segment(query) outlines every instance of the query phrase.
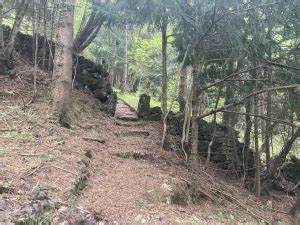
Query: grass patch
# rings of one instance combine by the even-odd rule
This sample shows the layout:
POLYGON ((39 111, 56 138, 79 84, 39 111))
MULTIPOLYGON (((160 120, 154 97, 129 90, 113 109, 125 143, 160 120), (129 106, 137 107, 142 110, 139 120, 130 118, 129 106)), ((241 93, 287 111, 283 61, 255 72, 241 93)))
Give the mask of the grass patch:
POLYGON ((135 160, 147 159, 147 157, 149 158, 150 156, 146 154, 138 152, 134 152, 135 151, 131 152, 120 152, 113 154, 118 157, 127 159, 132 158, 135 160))

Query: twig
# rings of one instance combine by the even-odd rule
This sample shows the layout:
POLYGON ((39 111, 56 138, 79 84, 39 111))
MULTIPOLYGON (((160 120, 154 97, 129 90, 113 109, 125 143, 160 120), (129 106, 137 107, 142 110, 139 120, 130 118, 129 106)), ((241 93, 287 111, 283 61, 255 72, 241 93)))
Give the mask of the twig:
POLYGON ((53 165, 51 166, 53 167, 63 171, 77 176, 78 174, 71 171, 69 171, 60 167, 53 165))
POLYGON ((34 175, 33 174, 38 171, 38 169, 40 169, 43 163, 43 161, 41 161, 39 165, 32 168, 31 168, 24 173, 28 176, 34 175), (31 172, 28 171, 32 170, 31 171, 31 172))
POLYGON ((21 156, 30 157, 37 157, 45 155, 43 154, 20 154, 21 156))
POLYGON ((105 144, 107 142, 104 140, 94 138, 90 138, 84 137, 82 139, 86 141, 93 141, 103 144, 105 144))

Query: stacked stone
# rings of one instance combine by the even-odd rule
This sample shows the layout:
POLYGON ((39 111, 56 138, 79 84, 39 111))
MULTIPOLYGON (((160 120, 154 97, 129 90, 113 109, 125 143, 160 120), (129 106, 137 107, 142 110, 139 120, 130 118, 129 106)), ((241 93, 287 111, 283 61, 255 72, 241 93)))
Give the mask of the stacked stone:
MULTIPOLYGON (((76 86, 79 87, 85 88, 92 92, 95 98, 99 99, 101 101, 103 109, 112 115, 114 115, 116 105, 117 101, 117 96, 113 91, 109 81, 109 76, 108 72, 104 69, 102 65, 96 64, 90 60, 87 59, 82 56, 74 57, 74 65, 77 64, 76 69, 76 86)), ((34 57, 33 40, 32 36, 20 33, 18 33, 16 39, 16 44, 15 48, 17 52, 24 56, 29 60, 33 62, 34 57)), ((4 61, 0 59, 0 74, 9 74, 13 72, 14 66, 12 60, 4 61)), ((43 56, 44 52, 43 53, 44 37, 39 35, 38 50, 38 57, 40 60, 43 56)), ((50 52, 48 45, 51 41, 47 39, 47 46, 45 59, 47 60, 49 58, 49 54, 54 55, 55 49, 55 44, 52 45, 53 47, 50 54, 50 52)), ((4 25, 4 39, 6 40, 10 33, 11 29, 4 25)), ((45 64, 48 65, 48 60, 45 64)), ((41 66, 41 63, 38 65, 41 66)), ((75 69, 74 72, 75 75, 75 69)))
MULTIPOLYGON (((233 160, 233 150, 235 149, 237 153, 239 161, 243 163, 243 144, 238 141, 239 133, 233 129, 222 125, 209 123, 203 120, 199 122, 198 138, 199 142, 198 144, 199 154, 202 156, 207 157, 208 148, 210 143, 214 135, 214 140, 211 149, 211 161, 217 163, 226 170, 231 167, 233 160)), ((184 121, 184 115, 181 113, 170 113, 168 119, 168 124, 169 132, 171 135, 182 136, 182 129, 184 121)), ((253 153, 251 150, 248 158, 251 169, 253 164, 253 153)))
POLYGON ((137 112, 138 117, 144 120, 157 121, 161 120, 161 116, 162 112, 160 107, 155 107, 151 108, 150 105, 150 101, 151 97, 145 94, 142 94, 139 99, 138 107, 137 112))

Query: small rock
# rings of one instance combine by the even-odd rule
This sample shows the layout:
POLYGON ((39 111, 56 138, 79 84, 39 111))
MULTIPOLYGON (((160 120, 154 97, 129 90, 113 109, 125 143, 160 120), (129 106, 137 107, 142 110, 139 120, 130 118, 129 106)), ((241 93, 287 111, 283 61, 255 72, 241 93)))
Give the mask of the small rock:
POLYGON ((58 210, 58 212, 64 214, 68 212, 69 210, 69 208, 65 206, 61 206, 58 210))

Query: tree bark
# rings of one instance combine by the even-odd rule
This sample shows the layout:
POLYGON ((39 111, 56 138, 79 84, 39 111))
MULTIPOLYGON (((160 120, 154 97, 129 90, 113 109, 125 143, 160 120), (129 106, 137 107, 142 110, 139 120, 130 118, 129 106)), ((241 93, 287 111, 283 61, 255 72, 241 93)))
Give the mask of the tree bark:
POLYGON ((53 114, 55 119, 62 125, 66 127, 70 127, 71 119, 70 113, 71 111, 71 88, 72 84, 73 50, 73 34, 74 12, 74 8, 75 0, 71 0, 70 3, 72 4, 68 9, 66 14, 62 20, 61 24, 59 24, 56 47, 55 56, 54 70, 53 77, 53 114))
POLYGON ((198 167, 198 123, 197 119, 199 107, 199 84, 200 64, 200 60, 198 54, 195 49, 193 49, 192 62, 193 71, 192 72, 192 115, 191 136, 192 141, 191 148, 191 153, 192 167, 195 169, 199 168, 198 167))
POLYGON ((47 68, 45 68, 46 62, 46 58, 47 42, 47 10, 48 0, 44 0, 43 5, 43 17, 44 15, 43 22, 43 30, 44 34, 43 47, 43 51, 42 64, 42 68, 45 69, 47 68))
POLYGON ((167 111, 167 32, 168 20, 166 16, 163 16, 162 19, 161 29, 162 37, 162 78, 161 82, 162 88, 161 102, 163 114, 163 118, 167 111))
POLYGON ((53 1, 52 5, 53 9, 52 7, 51 20, 50 37, 49 51, 48 60, 48 70, 51 70, 53 61, 54 61, 52 49, 53 47, 53 40, 55 25, 56 8, 57 10, 56 5, 56 3, 55 5, 53 1))
POLYGON ((246 123, 246 127, 244 137, 244 148, 243 146, 244 154, 243 152, 244 158, 244 177, 245 179, 248 175, 249 171, 249 157, 251 141, 251 137, 252 123, 250 115, 249 115, 251 112, 251 102, 250 100, 246 100, 245 105, 246 112, 248 115, 245 116, 246 123))
POLYGON ((185 98, 187 89, 187 66, 183 65, 180 72, 179 91, 178 96, 179 108, 180 112, 184 112, 186 102, 185 98))
POLYGON ((27 10, 30 3, 30 1, 26 0, 22 0, 22 1, 18 9, 17 8, 16 16, 12 29, 10 35, 8 39, 7 45, 4 51, 5 55, 6 58, 8 59, 12 57, 12 54, 14 49, 16 36, 20 29, 21 24, 27 10))
POLYGON ((84 26, 81 26, 84 28, 78 32, 74 41, 74 48, 77 54, 79 54, 86 48, 87 48, 96 37, 100 30, 105 20, 106 19, 104 15, 102 15, 100 11, 97 11, 97 9, 95 5, 93 5, 93 8, 88 20, 84 26))
MULTIPOLYGON (((260 169, 260 155, 258 143, 258 122, 258 117, 255 117, 254 120, 254 132, 255 150, 254 156, 255 160, 255 188, 256 196, 259 197, 260 197, 261 193, 261 188, 260 169)), ((258 97, 256 96, 254 96, 254 114, 257 115, 258 113, 258 97)))
MULTIPOLYGON (((271 128, 271 120, 266 120, 266 124, 265 125, 266 129, 265 134, 265 149, 266 157, 267 173, 271 172, 270 171, 270 146, 271 128)), ((271 118, 272 114, 271 109, 272 100, 271 98, 271 94, 269 91, 267 94, 267 111, 266 116, 269 118, 271 118)), ((270 83, 271 81, 271 71, 268 71, 268 79, 270 83)))

